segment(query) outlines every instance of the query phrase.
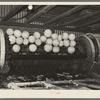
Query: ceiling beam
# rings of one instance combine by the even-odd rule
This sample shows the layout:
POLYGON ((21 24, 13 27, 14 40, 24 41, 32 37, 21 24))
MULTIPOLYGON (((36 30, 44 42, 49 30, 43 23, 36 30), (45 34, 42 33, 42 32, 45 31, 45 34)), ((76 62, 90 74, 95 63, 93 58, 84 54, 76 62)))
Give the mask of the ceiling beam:
POLYGON ((44 5, 39 5, 37 8, 36 5, 34 5, 32 10, 27 10, 28 14, 27 13, 26 19, 28 19, 34 14, 36 13, 34 12, 37 12, 44 7, 42 6, 44 5))
POLYGON ((49 24, 54 22, 60 19, 71 15, 85 8, 86 7, 88 6, 86 5, 81 5, 77 6, 73 8, 62 14, 46 22, 45 24, 49 24))
POLYGON ((100 22, 100 19, 96 19, 91 21, 90 21, 80 26, 81 27, 86 27, 100 22))
MULTIPOLYGON (((88 8, 87 9, 95 10, 99 10, 100 6, 98 5, 90 5, 86 7, 88 8)), ((60 5, 60 6, 70 8, 70 9, 74 7, 76 5, 67 5, 69 6, 64 5, 60 5)))
POLYGON ((100 10, 98 11, 93 13, 79 18, 76 18, 68 22, 62 23, 64 24, 60 24, 59 26, 63 26, 70 25, 83 20, 86 19, 93 17, 94 17, 99 14, 100 14, 100 10))
POLYGON ((30 18, 25 22, 28 23, 29 23, 33 21, 37 18, 44 14, 56 6, 57 5, 48 5, 39 10, 36 14, 32 14, 32 16, 30 16, 30 18))
MULTIPOLYGON (((19 27, 32 28, 44 29, 48 29, 48 28, 53 30, 57 30, 70 31, 78 32, 82 32, 87 33, 85 32, 90 32, 94 33, 98 31, 94 30, 92 30, 89 28, 90 29, 86 28, 84 29, 76 28, 67 28, 54 26, 51 26, 47 25, 49 26, 45 25, 37 25, 24 23, 19 23, 5 22, 0 22, 0 25, 5 26, 9 27, 8 26, 10 27, 13 26, 19 27)), ((99 30, 99 32, 100 32, 100 31, 99 30)))
POLYGON ((14 6, 7 14, 7 15, 2 18, 2 21, 7 21, 8 20, 21 11, 25 6, 23 5, 16 5, 18 6, 14 6))
POLYGON ((98 24, 91 25, 91 28, 97 29, 100 28, 100 23, 96 23, 98 24))

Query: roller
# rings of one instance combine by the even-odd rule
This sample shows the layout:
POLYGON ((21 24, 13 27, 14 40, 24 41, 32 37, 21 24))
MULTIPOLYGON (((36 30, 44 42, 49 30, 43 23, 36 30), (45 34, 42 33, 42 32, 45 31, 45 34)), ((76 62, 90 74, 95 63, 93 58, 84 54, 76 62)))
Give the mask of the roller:
POLYGON ((13 35, 14 33, 13 29, 12 28, 8 28, 6 31, 7 35, 13 35))
POLYGON ((62 42, 64 41, 60 41, 59 43, 59 47, 62 47, 64 43, 62 42))
POLYGON ((21 44, 23 43, 23 39, 21 37, 17 37, 16 39, 16 43, 20 45, 21 44))
POLYGON ((22 34, 20 30, 16 30, 15 29, 14 34, 16 37, 20 37, 22 34))
POLYGON ((15 45, 14 44, 12 48, 15 53, 19 52, 20 50, 20 46, 16 44, 15 45))
POLYGON ((25 45, 28 45, 29 41, 29 40, 25 38, 23 41, 24 46, 25 45))
POLYGON ((39 46, 42 44, 40 39, 36 39, 35 42, 36 45, 39 46))
POLYGON ((54 46, 58 46, 59 44, 59 40, 55 39, 54 41, 53 39, 53 44, 54 46))
MULTIPOLYGON (((0 67, 1 73, 4 72, 4 69, 10 69, 5 73, 12 74, 30 74, 47 73, 56 72, 54 73, 65 71, 63 72, 68 72, 74 74, 81 73, 88 74, 91 69, 92 69, 94 62, 94 61, 98 61, 100 57, 98 56, 96 56, 100 54, 100 39, 94 36, 97 40, 98 40, 98 45, 93 45, 97 42, 94 42, 94 39, 90 38, 89 34, 87 35, 83 35, 79 37, 75 40, 76 42, 75 50, 73 53, 73 49, 69 50, 72 54, 68 53, 68 47, 64 47, 62 44, 60 48, 58 47, 59 43, 54 47, 56 48, 53 53, 53 45, 45 44, 41 44, 41 46, 36 47, 35 42, 34 44, 30 44, 23 46, 25 45, 21 44, 20 45, 21 48, 19 52, 13 52, 13 50, 11 49, 13 46, 13 44, 10 44, 9 40, 8 35, 3 32, 4 31, 0 29, 0 67), (98 50, 95 49, 99 48, 98 49, 98 50), (96 46, 98 47, 95 47, 96 46), (57 53, 54 53, 55 52, 57 53)), ((40 38, 40 35, 36 36, 40 38)))
POLYGON ((64 40, 63 42, 65 47, 68 47, 69 45, 69 40, 64 40))
POLYGON ((52 31, 50 29, 46 29, 44 32, 44 35, 48 38, 50 38, 52 35, 52 31))
POLYGON ((58 40, 61 41, 62 41, 63 36, 60 34, 58 36, 58 40))
POLYGON ((35 44, 31 44, 29 47, 29 49, 31 52, 35 52, 37 50, 37 46, 35 44))
POLYGON ((68 39, 69 37, 68 33, 64 32, 63 35, 63 39, 68 39))
POLYGON ((52 50, 52 45, 48 44, 47 43, 44 47, 44 50, 47 52, 51 52, 52 50))
POLYGON ((29 37, 29 32, 28 31, 24 31, 22 34, 22 37, 26 39, 27 38, 29 37))
POLYGON ((58 35, 59 34, 55 33, 53 34, 52 34, 51 38, 54 40, 58 39, 58 35))
POLYGON ((71 47, 73 47, 77 44, 76 43, 75 41, 70 41, 70 43, 69 43, 71 47))
POLYGON ((34 32, 33 36, 37 39, 39 39, 41 36, 39 32, 34 32))
POLYGON ((28 39, 30 43, 34 43, 35 41, 36 40, 34 36, 29 36, 29 39, 28 39))
POLYGON ((52 45, 52 41, 53 42, 51 38, 48 38, 46 42, 48 44, 52 45))
POLYGON ((14 44, 16 41, 16 37, 14 35, 10 35, 9 38, 10 44, 14 44))
POLYGON ((58 47, 53 47, 53 51, 54 53, 58 53, 60 50, 60 48, 58 47))
POLYGON ((75 48, 73 47, 68 47, 68 52, 69 54, 73 54, 75 52, 75 48))
POLYGON ((42 41, 40 42, 46 42, 47 39, 46 36, 41 36, 40 40, 42 41))
POLYGON ((68 38, 70 39, 68 40, 75 40, 75 35, 74 34, 70 34, 68 38))

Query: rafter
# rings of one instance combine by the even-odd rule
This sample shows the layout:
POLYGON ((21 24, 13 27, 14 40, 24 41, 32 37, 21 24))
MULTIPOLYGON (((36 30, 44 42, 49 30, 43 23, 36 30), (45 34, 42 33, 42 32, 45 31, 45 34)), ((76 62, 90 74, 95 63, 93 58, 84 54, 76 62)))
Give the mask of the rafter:
POLYGON ((100 19, 97 19, 90 21, 85 24, 84 24, 79 27, 86 27, 100 22, 100 19))
POLYGON ((29 23, 33 21, 37 18, 44 14, 56 6, 57 5, 48 5, 46 6, 41 9, 40 8, 40 12, 39 10, 36 14, 32 14, 32 16, 30 16, 30 18, 25 22, 28 23, 29 23))
POLYGON ((68 22, 66 22, 62 24, 58 25, 61 26, 70 25, 83 20, 86 19, 93 17, 94 17, 99 14, 100 14, 100 11, 96 11, 98 12, 95 12, 91 14, 78 18, 72 20, 68 22))
POLYGON ((46 22, 45 24, 49 24, 56 21, 60 19, 71 15, 85 8, 86 7, 88 7, 86 5, 82 6, 84 5, 79 6, 81 5, 77 6, 73 8, 62 14, 46 22))

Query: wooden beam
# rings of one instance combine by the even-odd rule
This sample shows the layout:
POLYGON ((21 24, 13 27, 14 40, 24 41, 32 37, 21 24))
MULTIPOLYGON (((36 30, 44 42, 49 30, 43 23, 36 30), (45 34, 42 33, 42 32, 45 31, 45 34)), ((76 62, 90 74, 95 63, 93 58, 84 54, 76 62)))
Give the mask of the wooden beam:
POLYGON ((100 14, 100 10, 98 11, 93 13, 79 18, 75 18, 75 19, 68 22, 66 22, 62 24, 58 25, 60 26, 63 26, 73 24, 75 23, 83 20, 86 19, 93 17, 99 14, 100 14))
POLYGON ((97 19, 90 21, 85 24, 84 24, 79 27, 86 27, 100 22, 100 19, 97 19))
POLYGON ((100 28, 100 23, 97 23, 91 26, 89 27, 96 29, 100 28))
MULTIPOLYGON (((8 27, 14 26, 19 27, 32 28, 45 29, 49 29, 47 28, 54 30, 59 30, 68 31, 81 32, 87 33, 88 32, 96 33, 97 31, 96 30, 92 30, 87 28, 83 29, 77 28, 67 28, 54 26, 51 26, 47 25, 49 26, 45 25, 37 25, 24 23, 19 23, 5 22, 0 22, 0 25, 3 26, 8 26, 6 27, 10 26, 8 27)), ((99 30, 99 32, 100 32, 100 31, 99 30)))
POLYGON ((14 6, 14 8, 12 8, 9 12, 2 20, 3 21, 7 21, 8 20, 15 15, 20 12, 23 8, 24 7, 26 6, 22 5, 17 5, 19 6, 14 6))
MULTIPOLYGON (((86 7, 87 11, 88 9, 95 10, 99 10, 100 6, 100 5, 90 5, 86 7)), ((71 5, 65 6, 67 5, 58 5, 58 6, 70 8, 70 9, 74 7, 76 5, 71 5)))
POLYGON ((33 21, 37 18, 44 14, 56 6, 57 5, 48 5, 43 8, 39 10, 41 11, 39 11, 35 14, 31 14, 33 15, 31 16, 30 17, 26 22, 27 23, 29 23, 33 21))
POLYGON ((29 19, 32 15, 33 17, 33 13, 34 14, 39 11, 39 10, 43 8, 43 5, 39 5, 37 8, 34 4, 34 9, 30 11, 28 11, 28 13, 26 17, 26 19, 29 19))
POLYGON ((85 8, 86 7, 88 7, 86 5, 82 6, 84 5, 81 5, 77 6, 73 8, 62 14, 46 22, 45 24, 49 24, 54 22, 60 19, 71 15, 85 8))

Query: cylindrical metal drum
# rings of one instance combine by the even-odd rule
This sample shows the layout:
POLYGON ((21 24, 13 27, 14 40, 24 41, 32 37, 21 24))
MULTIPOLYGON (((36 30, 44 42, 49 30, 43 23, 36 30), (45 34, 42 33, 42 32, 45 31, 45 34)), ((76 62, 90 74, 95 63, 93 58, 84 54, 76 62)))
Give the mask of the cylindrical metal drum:
POLYGON ((100 62, 100 35, 99 34, 95 34, 87 33, 86 35, 91 39, 94 45, 95 49, 95 61, 100 62))
POLYGON ((67 53, 67 49, 66 47, 62 47, 59 53, 54 53, 52 52, 48 53, 44 52, 43 48, 44 44, 38 47, 37 51, 33 53, 29 51, 28 45, 26 46, 21 45, 21 49, 20 52, 17 53, 13 52, 12 47, 14 45, 10 44, 7 34, 4 34, 2 30, 0 30, 0 63, 1 73, 18 74, 31 74, 48 73, 66 72, 68 72, 72 74, 82 73, 87 74, 91 69, 94 63, 95 58, 96 54, 95 53, 95 49, 94 45, 92 41, 88 36, 84 35, 83 35, 76 39, 76 42, 75 51, 73 54, 69 54, 67 53))

